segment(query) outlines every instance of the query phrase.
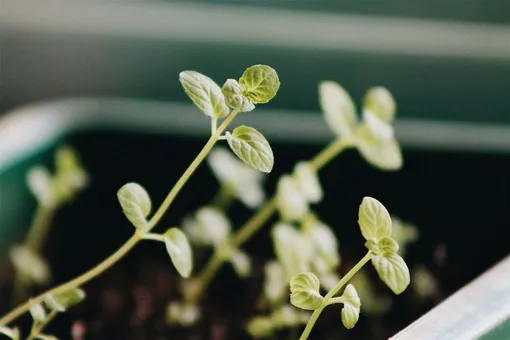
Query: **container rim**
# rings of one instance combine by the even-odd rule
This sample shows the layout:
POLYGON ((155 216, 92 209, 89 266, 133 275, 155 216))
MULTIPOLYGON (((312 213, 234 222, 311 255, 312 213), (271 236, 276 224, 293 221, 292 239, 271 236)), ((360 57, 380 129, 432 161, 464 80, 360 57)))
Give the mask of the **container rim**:
MULTIPOLYGON (((71 133, 101 129, 107 129, 137 133, 156 134, 170 134, 192 137, 207 137, 210 132, 210 128, 207 117, 202 114, 191 104, 124 98, 94 97, 82 97, 40 102, 16 108, 0 118, 0 171, 15 163, 26 155, 35 153, 71 133)), ((496 125, 408 119, 397 120, 395 124, 396 137, 404 148, 414 148, 439 151, 440 150, 487 153, 510 153, 510 125, 496 125)), ((327 126, 321 114, 317 112, 266 109, 262 107, 256 113, 244 114, 237 118, 233 126, 244 124, 255 126, 269 139, 276 142, 293 143, 297 145, 308 144, 323 144, 331 141, 334 136, 327 126)))

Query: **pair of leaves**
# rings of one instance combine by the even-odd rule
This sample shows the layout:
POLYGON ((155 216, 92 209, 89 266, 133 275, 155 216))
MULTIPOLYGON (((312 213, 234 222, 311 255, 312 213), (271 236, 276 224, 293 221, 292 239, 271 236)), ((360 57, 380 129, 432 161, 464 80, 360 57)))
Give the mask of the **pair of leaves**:
MULTIPOLYGON (((136 183, 129 183, 120 188, 117 194, 119 202, 125 215, 128 219, 135 227, 144 232, 148 224, 146 219, 151 211, 151 200, 146 190, 140 185, 136 183)), ((181 276, 185 277, 189 277, 192 269, 192 252, 187 237, 177 228, 172 228, 162 235, 162 241, 164 241, 167 250, 174 265, 181 276)))
MULTIPOLYGON (((319 308, 326 302, 319 292, 320 286, 320 280, 312 273, 304 272, 295 276, 290 280, 291 302, 296 307, 307 310, 314 310, 319 308)), ((342 322, 347 329, 352 329, 358 321, 359 317, 361 303, 358 295, 353 285, 349 284, 344 291, 343 295, 338 301, 343 303, 341 315, 342 322)))
MULTIPOLYGON (((199 109, 206 114, 214 118, 223 118, 230 113, 229 107, 241 112, 253 111, 255 104, 266 103, 276 95, 280 84, 276 71, 267 65, 254 65, 246 70, 238 81, 231 79, 227 80, 222 90, 216 83, 206 76, 194 71, 185 71, 180 73, 180 80, 185 91, 199 109)), ((236 155, 244 162, 254 169, 267 173, 271 171, 274 162, 272 150, 263 135, 255 129, 247 126, 240 126, 231 133, 227 132, 225 135, 229 145, 236 155)))
MULTIPOLYGON (((253 104, 266 103, 274 97, 279 89, 280 83, 276 71, 270 67, 265 65, 254 65, 246 70, 238 81, 230 79, 224 84, 223 89, 228 105, 234 109, 244 112, 252 111, 256 105, 253 104)), ((245 163, 254 169, 263 172, 268 173, 272 170, 274 162, 274 158, 272 150, 269 144, 263 135, 254 128, 246 126, 239 126, 233 130, 232 134, 228 132, 225 133, 229 146, 238 157, 245 163)))
POLYGON ((393 135, 393 128, 391 124, 395 115, 396 105, 391 93, 383 87, 375 87, 368 90, 365 96, 363 106, 363 123, 359 122, 356 112, 356 108, 350 96, 338 83, 331 81, 324 81, 319 86, 319 101, 326 120, 333 132, 340 137, 352 139, 362 156, 371 164, 383 170, 399 170, 402 165, 402 157, 400 147, 393 135))
POLYGON ((359 210, 359 217, 358 221, 363 236, 367 241, 366 245, 374 254, 371 260, 382 281, 396 294, 400 294, 406 289, 410 282, 410 275, 409 270, 404 260, 396 253, 398 250, 398 244, 391 238, 392 228, 392 220, 386 208, 376 199, 366 196, 363 200, 359 210))
POLYGON ((221 88, 210 78, 202 74, 195 71, 184 71, 179 74, 180 81, 186 93, 197 107, 205 114, 215 118, 222 118, 226 116, 230 113, 230 107, 241 112, 248 112, 253 110, 258 103, 266 103, 275 96, 279 88, 280 83, 276 71, 267 65, 254 65, 246 70, 238 81, 229 78, 221 88))

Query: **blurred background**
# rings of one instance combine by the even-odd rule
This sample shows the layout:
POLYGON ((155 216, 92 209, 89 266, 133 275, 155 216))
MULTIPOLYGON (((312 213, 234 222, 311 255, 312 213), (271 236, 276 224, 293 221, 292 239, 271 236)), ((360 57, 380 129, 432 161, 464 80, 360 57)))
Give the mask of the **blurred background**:
MULTIPOLYGON (((395 301, 397 312, 378 319, 362 318, 360 331, 332 333, 335 339, 387 338, 508 254, 507 239, 498 236, 509 227, 507 213, 510 203, 510 0, 470 1, 294 1, 0 0, 0 116, 14 110, 29 113, 24 121, 0 117, 0 250, 3 260, 9 244, 22 239, 36 205, 26 186, 25 174, 35 163, 52 166, 55 147, 67 143, 76 148, 91 179, 90 186, 73 204, 57 213, 45 253, 54 269, 54 282, 61 282, 99 262, 132 233, 114 198, 119 187, 128 181, 142 182, 156 202, 160 202, 203 144, 209 129, 208 121, 190 103, 177 78, 180 71, 190 69, 202 72, 220 83, 226 78, 237 78, 252 64, 268 64, 277 70, 282 85, 275 99, 238 121, 258 128, 271 142, 276 160, 274 173, 265 182, 268 195, 272 195, 278 175, 291 171, 296 161, 312 157, 333 138, 322 117, 318 103, 317 84, 323 80, 334 80, 342 84, 359 106, 366 89, 379 84, 389 89, 398 103, 396 134, 404 149, 404 169, 389 174, 372 168, 354 150, 344 154, 321 173, 327 197, 315 210, 338 234, 346 267, 363 255, 363 244, 356 226, 357 209, 364 195, 378 197, 392 213, 417 226, 420 237, 405 256, 410 266, 424 265, 439 282, 438 293, 424 303, 417 303, 412 292, 395 301)), ((108 338, 139 339, 171 334, 174 339, 190 339, 158 326, 167 301, 176 297, 176 291, 164 292, 152 322, 126 328, 137 302, 132 293, 138 288, 154 289, 160 274, 171 270, 164 250, 141 245, 123 263, 87 288, 91 296, 98 297, 57 322, 56 333, 67 339, 71 323, 79 317, 90 324, 92 334, 108 334, 108 338), (112 293, 126 303, 114 311, 107 309, 112 293)), ((238 280, 229 267, 223 271, 207 299, 215 307, 208 313, 234 316, 237 339, 243 339, 242 321, 255 311, 235 309, 241 295, 254 305, 254 294, 260 289, 261 263, 273 254, 267 234, 262 233, 246 246, 259 264, 253 285, 238 280)), ((162 224, 178 226, 184 216, 212 200, 218 185, 206 166, 201 167, 183 192, 162 224)), ((0 301, 10 293, 8 262, 0 272, 0 301)), ((238 203, 230 216, 237 226, 251 214, 238 203)), ((323 326, 338 325, 338 315, 328 315, 323 326)), ((9 307, 0 303, 1 312, 9 307)))
POLYGON ((344 85, 355 98, 360 98, 368 86, 384 84, 398 100, 400 118, 411 118, 502 123, 509 123, 510 102, 508 98, 510 85, 509 46, 510 3, 506 0, 429 2, 425 1, 223 1, 154 1, 2 0, 0 27, 2 37, 0 112, 28 102, 74 96, 124 96, 149 99, 185 101, 185 96, 176 80, 181 69, 193 69, 209 74, 214 80, 238 76, 248 65, 259 63, 272 65, 278 71, 283 85, 272 107, 318 111, 316 91, 318 80, 333 79, 344 85))

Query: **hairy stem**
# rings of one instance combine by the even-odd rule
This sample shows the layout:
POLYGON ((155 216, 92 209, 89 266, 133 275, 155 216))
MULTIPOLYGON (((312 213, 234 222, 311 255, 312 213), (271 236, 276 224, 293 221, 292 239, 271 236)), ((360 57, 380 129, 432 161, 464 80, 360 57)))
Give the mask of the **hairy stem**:
MULTIPOLYGON (((276 198, 273 196, 270 200, 265 203, 234 235, 228 245, 232 250, 238 248, 242 245, 266 223, 269 218, 277 211, 276 198)), ((187 297, 188 302, 193 303, 199 302, 205 291, 218 271, 220 267, 225 261, 220 255, 226 250, 221 247, 215 251, 215 252, 198 276, 197 281, 199 285, 195 293, 187 297)), ((313 158, 310 162, 311 167, 316 171, 320 170, 339 154, 344 150, 352 145, 349 139, 338 138, 326 147, 313 158)))
POLYGON ((349 280, 368 262, 369 262, 372 256, 372 252, 368 251, 366 255, 336 284, 327 294, 324 298, 320 307, 314 311, 307 324, 299 340, 304 340, 308 339, 309 335, 320 315, 328 303, 349 280))
MULTIPOLYGON (((115 252, 102 262, 93 268, 81 275, 50 290, 30 300, 14 309, 0 319, 0 327, 5 326, 24 313, 28 311, 31 306, 42 302, 47 294, 58 294, 66 291, 72 288, 80 286, 101 274, 125 256, 144 236, 139 233, 135 233, 130 239, 115 252)), ((145 232, 149 232, 156 226, 170 206, 181 189, 210 151, 218 139, 221 134, 238 113, 236 109, 226 118, 217 130, 215 134, 211 136, 206 144, 194 160, 176 183, 149 222, 145 232)))

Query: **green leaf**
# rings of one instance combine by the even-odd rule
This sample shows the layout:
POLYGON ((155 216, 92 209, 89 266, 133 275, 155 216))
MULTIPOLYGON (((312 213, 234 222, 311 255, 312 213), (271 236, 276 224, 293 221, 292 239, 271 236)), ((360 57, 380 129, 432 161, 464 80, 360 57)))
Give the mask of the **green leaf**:
POLYGON ((185 278, 189 277, 191 273, 193 265, 192 252, 190 245, 187 238, 185 234, 177 228, 170 228, 164 235, 164 239, 167 251, 175 267, 181 276, 185 278))
POLYGON ((212 117, 221 118, 227 116, 230 112, 225 100, 225 98, 221 89, 212 79, 200 73, 193 71, 184 71, 179 74, 180 81, 186 93, 197 107, 205 114, 212 117))
POLYGON ((369 111, 377 116, 382 120, 386 122, 391 122, 394 120, 396 109, 396 104, 394 99, 390 92, 386 88, 382 87, 373 87, 368 90, 365 96, 363 105, 365 110, 369 111))
POLYGON ((46 168, 39 166, 35 166, 29 170, 27 176, 27 180, 28 186, 31 192, 40 204, 47 207, 53 207, 57 202, 53 182, 52 176, 46 168))
POLYGON ((150 214, 151 208, 151 200, 146 190, 140 185, 136 183, 127 183, 117 192, 118 199, 125 215, 132 224, 137 228, 142 228, 146 227, 147 223, 146 217, 150 214))
POLYGON ((320 286, 320 282, 318 278, 312 273, 308 272, 304 272, 295 276, 290 280, 291 302, 296 307, 306 310, 314 310, 320 307, 322 303, 323 298, 319 292, 320 286))
POLYGON ((243 125, 234 129, 232 133, 226 132, 226 136, 229 146, 233 151, 241 160, 252 168, 259 171, 267 173, 271 172, 274 164, 274 158, 272 150, 268 142, 262 134, 253 128, 243 125))
POLYGON ((0 334, 2 334, 8 337, 13 340, 20 340, 20 332, 18 328, 12 328, 4 327, 0 327, 0 334))
POLYGON ((54 310, 60 312, 64 312, 70 307, 82 301, 85 297, 85 292, 79 288, 72 288, 64 292, 57 294, 49 294, 45 296, 44 303, 49 309, 54 310))
POLYGON ((299 221, 306 217, 309 211, 309 206, 305 196, 301 192, 298 184, 292 176, 288 175, 282 175, 278 181, 276 195, 276 202, 282 220, 287 221, 299 221))
POLYGON ((374 266, 382 281, 397 295, 404 291, 410 283, 410 275, 409 270, 403 258, 395 253, 388 255, 376 255, 372 256, 372 263, 374 266))
POLYGON ((266 65, 255 65, 247 69, 246 69, 239 81, 240 87, 241 85, 243 95, 250 100, 253 104, 266 103, 272 99, 276 94, 279 88, 280 84, 276 71, 272 68, 266 65))
POLYGON ((241 86, 236 80, 232 79, 228 79, 222 87, 222 91, 225 97, 227 105, 233 109, 235 109, 241 112, 249 112, 253 110, 255 106, 248 98, 243 95, 241 86))
POLYGON ((265 270, 264 286, 263 290, 265 299, 271 304, 277 304, 283 301, 287 291, 287 287, 284 266, 279 262, 274 260, 265 264, 264 270, 265 270))
POLYGON ((364 197, 359 209, 359 214, 358 221, 363 236, 366 240, 370 240, 373 238, 380 239, 386 237, 390 237, 392 229, 392 220, 386 208, 377 200, 371 197, 364 197))
POLYGON ((348 329, 352 329, 357 322, 359 318, 360 308, 361 304, 360 299, 355 288, 352 284, 349 284, 344 291, 342 297, 344 301, 344 305, 341 313, 341 317, 343 325, 348 329))
POLYGON ((275 326, 273 321, 271 317, 263 316, 256 316, 249 321, 247 328, 248 333, 255 338, 263 338, 267 337, 272 334, 276 327, 275 326))
POLYGON ((395 240, 390 237, 383 237, 379 242, 378 247, 382 254, 386 255, 390 255, 397 252, 399 248, 398 244, 395 240))
POLYGON ((248 277, 250 274, 252 270, 252 266, 250 257, 244 252, 240 251, 241 250, 237 250, 232 253, 230 258, 229 260, 231 263, 236 273, 241 277, 248 277))
POLYGON ((366 124, 362 124, 357 131, 355 142, 358 150, 365 160, 376 168, 387 171, 393 171, 398 170, 402 167, 403 163, 402 155, 400 147, 396 139, 393 137, 386 140, 380 140, 375 138, 366 124))
POLYGON ((46 318, 47 316, 44 307, 40 304, 34 304, 34 305, 30 307, 30 313, 34 321, 43 322, 46 318))
POLYGON ((15 245, 10 249, 9 256, 17 272, 30 281, 35 283, 42 284, 48 283, 51 278, 51 274, 49 265, 46 260, 39 253, 35 252, 25 245, 15 245))
POLYGON ((283 266, 287 279, 303 271, 309 271, 310 266, 314 256, 314 251, 312 241, 291 225, 285 223, 279 222, 272 228, 272 236, 274 248, 277 258, 283 266))
POLYGON ((327 124, 334 133, 339 136, 347 136, 351 134, 355 128, 358 122, 355 105, 349 95, 338 83, 331 81, 322 81, 319 86, 319 97, 320 105, 325 117, 327 124))

